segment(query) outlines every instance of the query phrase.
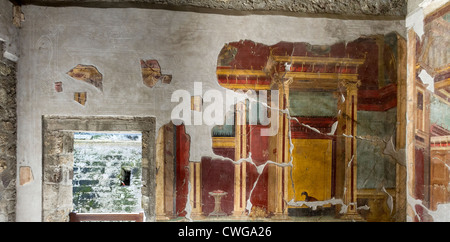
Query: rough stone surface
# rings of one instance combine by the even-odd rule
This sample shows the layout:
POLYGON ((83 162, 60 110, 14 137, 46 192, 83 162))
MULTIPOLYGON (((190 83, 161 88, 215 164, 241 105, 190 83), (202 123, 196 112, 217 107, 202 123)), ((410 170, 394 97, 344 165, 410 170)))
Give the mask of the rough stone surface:
POLYGON ((66 5, 87 6, 107 6, 111 7, 120 6, 155 7, 190 7, 211 9, 215 10, 256 11, 263 11, 287 13, 327 14, 335 14, 351 16, 362 16, 366 15, 379 16, 406 16, 407 0, 393 0, 389 1, 381 0, 308 0, 301 1, 289 0, 204 0, 200 1, 184 0, 127 0, 123 1, 113 0, 89 0, 85 1, 67 0, 24 0, 24 4, 51 5, 62 6, 66 5))
POLYGON ((138 131, 142 132, 142 185, 141 190, 142 198, 142 206, 147 220, 152 221, 155 219, 155 210, 154 206, 155 196, 155 178, 154 149, 155 121, 153 117, 77 117, 52 116, 44 116, 43 121, 43 159, 43 170, 42 221, 50 221, 63 222, 69 220, 69 212, 73 211, 73 202, 74 154, 74 131, 138 131))
POLYGON ((101 213, 120 213, 141 212, 141 187, 142 183, 141 174, 141 148, 140 135, 136 134, 120 134, 86 133, 75 134, 74 153, 74 174, 73 181, 74 211, 80 212, 101 213))
MULTIPOLYGON (((0 222, 13 221, 15 220, 15 205, 16 191, 15 187, 16 173, 16 73, 16 64, 8 60, 1 55, 0 56, 0 222)), ((3 54, 3 49, 4 43, 0 41, 0 53, 3 54)))

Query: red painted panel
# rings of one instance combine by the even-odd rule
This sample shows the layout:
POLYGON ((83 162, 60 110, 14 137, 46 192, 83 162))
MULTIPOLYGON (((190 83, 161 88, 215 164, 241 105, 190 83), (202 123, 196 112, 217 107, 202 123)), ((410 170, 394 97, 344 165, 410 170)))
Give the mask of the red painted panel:
POLYGON ((201 198, 203 207, 202 208, 203 212, 206 216, 214 210, 214 198, 208 193, 215 190, 222 190, 229 193, 223 197, 221 201, 222 206, 222 210, 230 216, 232 212, 234 207, 233 203, 234 201, 234 165, 230 161, 218 159, 213 159, 213 160, 209 157, 202 157, 201 164, 202 198, 201 198))
POLYGON ((188 170, 189 164, 190 136, 186 134, 184 125, 176 126, 176 189, 176 211, 178 216, 185 216, 185 206, 188 199, 189 168, 188 170))
POLYGON ((397 106, 397 85, 393 84, 390 84, 380 89, 370 90, 358 90, 358 110, 371 111, 385 111, 397 106))
MULTIPOLYGON (((339 43, 329 46, 319 46, 301 42, 280 42, 274 45, 270 46, 248 40, 244 40, 237 42, 232 42, 228 45, 235 47, 237 50, 236 54, 229 64, 228 68, 235 69, 249 69, 260 70, 265 66, 271 51, 273 55, 287 56, 291 55, 296 56, 321 57, 352 58, 366 58, 365 63, 358 68, 359 78, 362 81, 360 90, 375 90, 379 88, 378 83, 378 46, 376 42, 376 38, 371 38, 363 37, 348 43, 339 43)), ((305 68, 307 69, 298 70, 298 66, 294 66, 295 71, 328 72, 330 71, 344 73, 357 73, 352 66, 338 66, 337 69, 329 70, 330 66, 316 65, 313 71, 311 66, 305 68)))
MULTIPOLYGON (((253 205, 267 209, 268 203, 268 172, 267 165, 264 169, 261 175, 258 174, 256 167, 252 164, 247 163, 247 167, 246 169, 247 173, 246 182, 246 198, 248 199, 252 190, 253 189, 250 200, 253 205), (256 186, 253 188, 253 187, 257 180, 256 186)), ((251 153, 253 162, 258 166, 264 164, 269 158, 269 136, 261 136, 261 129, 266 127, 259 125, 250 125, 249 130, 250 137, 249 138, 249 150, 251 153)))
POLYGON ((235 154, 235 149, 233 148, 213 148, 213 150, 214 154, 228 158, 234 160, 235 154))
POLYGON ((239 69, 250 69, 252 66, 255 70, 259 70, 266 65, 267 58, 269 55, 269 46, 262 44, 256 43, 252 41, 248 40, 244 40, 242 41, 230 43, 230 45, 239 48, 234 60, 230 64, 231 67, 239 69))
POLYGON ((416 199, 424 199, 424 187, 425 183, 424 178, 424 154, 422 149, 416 148, 415 149, 415 184, 414 188, 415 196, 416 199))
POLYGON ((267 127, 259 125, 249 125, 250 136, 249 139, 249 144, 250 150, 249 150, 252 154, 252 160, 258 165, 265 163, 268 159, 269 157, 269 153, 268 149, 269 145, 269 136, 261 136, 261 129, 266 128, 268 128, 267 127))
POLYGON ((265 167, 262 173, 258 178, 258 174, 255 166, 251 164, 247 163, 246 193, 247 200, 251 192, 251 198, 250 200, 254 207, 255 206, 265 208, 267 212, 268 200, 268 166, 265 167), (256 180, 258 180, 256 184, 254 188, 253 187, 256 180))
POLYGON ((359 88, 360 90, 369 89, 378 89, 378 46, 374 38, 360 38, 356 40, 346 44, 346 54, 351 58, 362 58, 366 57, 366 62, 358 68, 359 78, 361 81, 361 85, 359 88))

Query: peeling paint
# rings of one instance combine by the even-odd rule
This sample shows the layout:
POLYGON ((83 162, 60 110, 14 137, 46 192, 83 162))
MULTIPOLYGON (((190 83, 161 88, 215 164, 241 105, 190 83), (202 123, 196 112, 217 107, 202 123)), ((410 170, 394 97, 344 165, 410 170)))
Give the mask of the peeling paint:
MULTIPOLYGON (((32 167, 26 166, 21 166, 19 169, 19 184, 22 186, 27 184, 33 181, 34 179, 33 174, 31 168, 32 167)), ((1 169, 0 171, 1 173, 1 169)))
POLYGON ((424 26, 423 22, 424 16, 423 10, 424 9, 420 8, 413 13, 406 17, 406 28, 408 29, 412 28, 419 37, 421 40, 424 33, 424 26))
MULTIPOLYGON (((191 218, 192 206, 191 208, 191 203, 190 199, 187 199, 185 206, 184 212, 185 210, 186 212, 185 218, 189 219, 187 220, 191 222, 194 220, 191 218)), ((188 183, 188 198, 192 197, 191 196, 192 190, 192 186, 190 180, 188 183)))
MULTIPOLYGON (((29 72, 22 72, 24 86, 30 86, 20 90, 19 99, 22 112, 26 112, 26 117, 36 116, 40 113, 58 113, 92 115, 154 115, 159 126, 167 122, 171 105, 167 96, 175 89, 190 86, 194 79, 207 80, 208 88, 217 86, 212 80, 214 69, 210 63, 216 63, 214 53, 210 55, 211 50, 219 50, 221 43, 239 38, 239 34, 229 36, 228 28, 221 29, 225 23, 230 26, 242 21, 242 29, 248 29, 246 18, 239 16, 226 16, 226 20, 210 15, 205 15, 203 19, 192 13, 176 12, 140 11, 135 15, 135 10, 129 9, 134 21, 140 19, 151 19, 151 24, 142 24, 142 20, 131 26, 126 22, 115 22, 116 18, 110 18, 116 10, 110 9, 87 9, 76 16, 71 8, 55 10, 30 6, 25 9, 25 14, 30 13, 30 19, 36 27, 25 24, 22 38, 28 42, 23 51, 31 54, 24 56, 23 64, 27 65, 44 56, 34 49, 37 37, 48 33, 47 25, 69 26, 73 19, 88 23, 92 16, 102 16, 98 25, 88 25, 86 30, 80 31, 73 29, 56 33, 60 41, 51 43, 54 53, 52 67, 64 69, 75 62, 81 60, 101 66, 108 78, 103 96, 93 95, 89 97, 93 104, 81 109, 68 110, 58 104, 64 94, 70 97, 71 93, 80 90, 74 88, 70 82, 64 84, 65 93, 44 96, 49 97, 30 101, 24 97, 41 97, 42 91, 37 87, 35 95, 29 91, 41 84, 39 71, 30 72, 30 78, 26 78, 29 72), (143 88, 141 76, 135 62, 140 55, 154 56, 168 64, 175 78, 171 85, 156 85, 152 88, 143 88), (114 33, 115 39, 103 28, 106 22, 111 26, 118 27, 123 24, 127 36, 114 33), (198 26, 201 21, 194 23, 187 30, 180 20, 196 19, 217 24, 212 28, 206 25, 198 26), (167 35, 161 34, 160 28, 170 18, 172 25, 167 35), (129 37, 122 39, 125 48, 117 44, 118 37, 129 37), (80 33, 89 30, 96 38, 80 33), (84 38, 92 39, 92 43, 77 41, 84 38), (215 36, 214 42, 205 37, 211 34, 215 36), (35 14, 46 16, 49 18, 36 18, 35 14), (69 21, 60 16, 68 16, 69 21), (52 11, 64 11, 57 14, 52 11), (79 53, 80 47, 85 49, 79 53)), ((339 40, 352 39, 375 32, 383 33, 400 27, 389 27, 402 21, 386 21, 374 23, 370 21, 332 20, 292 18, 282 17, 292 23, 314 23, 313 29, 317 26, 322 26, 319 22, 336 22, 345 26, 345 34, 340 34, 339 40)), ((290 126, 286 143, 289 150, 285 156, 292 155, 286 164, 279 164, 272 159, 257 164, 251 153, 248 158, 235 161, 231 160, 232 164, 240 164, 245 161, 252 167, 256 168, 255 182, 247 185, 253 189, 247 190, 252 196, 263 177, 263 172, 267 165, 281 167, 293 167, 292 153, 294 152, 293 133, 290 126)), ((191 127, 187 128, 196 144, 192 145, 189 155, 191 162, 200 161, 202 156, 219 157, 212 155, 210 131, 211 127, 203 125, 202 127, 191 127)), ((35 133, 23 132, 41 125, 38 121, 23 125, 19 133, 28 133, 19 139, 27 141, 18 145, 23 146, 30 142, 30 152, 17 151, 21 159, 41 167, 41 162, 31 154, 39 154, 40 141, 35 133)), ((311 33, 293 33, 285 36, 288 41, 308 41, 316 39, 321 44, 337 41, 332 33, 311 31, 311 33)), ((32 210, 31 219, 41 219, 41 209, 38 204, 28 209, 28 202, 22 202, 18 209, 19 213, 18 218, 24 220, 28 211, 32 210)), ((338 122, 334 124, 331 131, 322 132, 314 125, 298 122, 302 126, 315 133, 330 136, 336 136, 338 122)), ((40 196, 38 187, 33 186, 33 193, 27 193, 28 190, 20 188, 19 195, 27 200, 40 196)), ((191 222, 194 218, 192 205, 186 202, 186 218, 191 222)), ((260 38, 264 41, 277 43, 281 35, 274 35, 269 38, 260 38)), ((268 16, 267 24, 271 25, 278 20, 278 16, 268 16)), ((280 33, 286 33, 292 29, 288 23, 280 29, 280 33)), ((287 110, 278 110, 287 116, 289 121, 295 122, 287 110)), ((147 204, 154 204, 154 196, 142 200, 147 204)), ((189 196, 193 193, 194 185, 188 182, 188 192, 189 196)), ((55 80, 48 82, 47 90, 53 91, 51 84, 55 80)), ((247 212, 254 206, 248 199, 247 212)), ((365 205, 358 209, 368 209, 365 205)), ((251 21, 254 16, 248 16, 251 21)), ((260 66, 254 66, 255 71, 260 66)))
POLYGON ((383 154, 391 157, 399 164, 405 167, 406 167, 406 162, 405 149, 402 149, 396 150, 393 143, 393 137, 390 137, 392 138, 388 141, 384 143, 386 143, 385 149, 383 150, 383 154))
MULTIPOLYGON (((444 76, 448 76, 448 61, 447 54, 444 47, 448 41, 448 32, 444 30, 448 23, 447 17, 449 12, 450 6, 447 0, 426 0, 412 2, 413 8, 406 19, 406 27, 412 28, 408 38, 408 47, 412 50, 408 56, 408 105, 407 134, 409 138, 407 145, 408 156, 407 165, 407 182, 408 191, 406 195, 407 203, 407 221, 449 221, 448 190, 449 185, 448 180, 448 164, 439 162, 445 156, 449 149, 437 145, 433 141, 447 139, 449 133, 445 117, 445 109, 448 105, 447 94, 448 85, 442 81, 444 76), (447 104, 438 104, 437 99, 447 104)), ((396 160, 398 164, 403 164, 402 157, 397 156, 392 144, 388 143, 384 152, 396 160)))
POLYGON ((100 73, 96 67, 92 65, 88 65, 78 64, 77 66, 73 68, 69 71, 66 74, 77 80, 79 80, 83 81, 92 85, 101 91, 103 90, 103 77, 102 73, 100 73))
POLYGON ((143 83, 147 86, 151 88, 152 88, 156 85, 158 81, 160 81, 165 84, 170 84, 172 80, 172 75, 161 74, 161 68, 158 61, 153 59, 149 60, 144 60, 140 60, 143 83))
POLYGON ((393 203, 393 199, 392 195, 387 192, 384 186, 383 185, 382 190, 383 192, 387 194, 388 198, 386 202, 388 207, 389 207, 390 211, 391 215, 392 214, 394 205, 393 203))
POLYGON ((434 93, 434 78, 428 74, 428 72, 424 69, 419 73, 419 77, 422 81, 427 87, 427 91, 428 90, 434 93))
POLYGON ((336 121, 332 126, 331 130, 328 134, 327 132, 327 135, 335 135, 336 130, 338 125, 338 121, 336 121))

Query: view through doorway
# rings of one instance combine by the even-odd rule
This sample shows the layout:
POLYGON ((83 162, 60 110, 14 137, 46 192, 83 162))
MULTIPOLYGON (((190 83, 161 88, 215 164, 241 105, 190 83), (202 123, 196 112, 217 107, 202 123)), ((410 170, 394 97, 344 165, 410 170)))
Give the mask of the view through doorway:
POLYGON ((73 186, 73 206, 74 212, 81 213, 134 213, 142 211, 141 204, 142 168, 141 170, 142 150, 142 137, 141 133, 94 132, 74 132, 74 174, 72 182, 73 186))

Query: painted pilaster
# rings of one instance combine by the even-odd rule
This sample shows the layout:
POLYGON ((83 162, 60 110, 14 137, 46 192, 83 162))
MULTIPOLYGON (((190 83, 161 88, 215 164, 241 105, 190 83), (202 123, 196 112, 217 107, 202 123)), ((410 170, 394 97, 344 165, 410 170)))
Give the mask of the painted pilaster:
MULTIPOLYGON (((246 106, 245 102, 240 102, 236 104, 235 146, 235 161, 239 161, 239 160, 247 157, 247 145, 246 106)), ((234 205, 233 216, 239 217, 245 215, 246 199, 246 162, 242 161, 235 165, 234 190, 234 205)))
POLYGON ((341 99, 343 109, 344 129, 343 137, 344 139, 344 171, 344 190, 343 203, 348 207, 343 219, 362 219, 357 212, 357 142, 356 138, 357 132, 357 110, 358 88, 360 84, 360 80, 343 80, 340 85, 345 88, 345 100, 341 99))

